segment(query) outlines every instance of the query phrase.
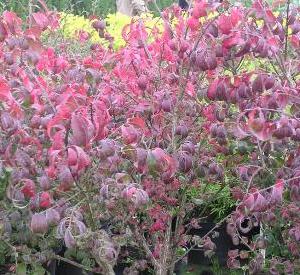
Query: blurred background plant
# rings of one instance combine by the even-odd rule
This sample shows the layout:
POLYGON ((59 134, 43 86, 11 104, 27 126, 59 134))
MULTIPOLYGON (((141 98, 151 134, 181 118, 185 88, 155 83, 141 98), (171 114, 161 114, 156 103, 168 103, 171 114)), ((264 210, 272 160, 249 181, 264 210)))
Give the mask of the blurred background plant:
MULTIPOLYGON (((108 14, 116 12, 116 0, 46 0, 44 1, 51 10, 55 10, 62 11, 69 13, 73 13, 77 15, 83 15, 87 16, 92 14, 100 17, 105 18, 108 14)), ((28 16, 29 9, 28 9, 30 1, 34 7, 37 1, 33 0, 0 0, 0 10, 1 14, 4 10, 9 10, 14 11, 20 16, 24 19, 28 16)), ((158 8, 162 9, 169 6, 174 3, 177 3, 177 0, 156 0, 158 8)), ((158 12, 153 3, 149 3, 149 7, 150 11, 154 13, 155 16, 158 16, 158 12)), ((249 7, 253 1, 251 0, 243 0, 244 5, 249 7)), ((300 5, 300 0, 292 0, 291 2, 297 5, 300 5)), ((236 1, 232 0, 229 2, 235 3, 236 1)), ((273 0, 268 1, 273 4, 274 0, 273 0)))
MULTIPOLYGON (((77 15, 83 15, 87 16, 92 14, 103 18, 107 16, 108 14, 116 12, 116 0, 45 0, 45 2, 50 9, 55 9, 59 11, 63 11, 69 13, 73 13, 77 15)), ((28 8, 30 1, 34 6, 37 1, 27 0, 2 0, 0 3, 0 10, 1 14, 4 10, 10 10, 14 11, 23 18, 26 18, 29 12, 28 8)), ((177 1, 171 0, 157 0, 157 5, 162 9, 168 6, 177 1)), ((150 4, 149 10, 157 12, 153 4, 150 4)))

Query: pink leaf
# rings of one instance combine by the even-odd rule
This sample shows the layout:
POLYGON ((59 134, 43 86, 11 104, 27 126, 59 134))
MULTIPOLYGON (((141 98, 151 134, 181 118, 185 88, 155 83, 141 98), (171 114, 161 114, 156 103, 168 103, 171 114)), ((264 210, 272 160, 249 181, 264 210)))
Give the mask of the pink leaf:
POLYGON ((282 200, 283 193, 284 187, 284 181, 282 180, 278 180, 272 189, 271 196, 271 202, 274 203, 280 203, 282 200))
POLYGON ((218 22, 219 28, 223 34, 230 34, 230 33, 232 30, 238 23, 241 20, 242 16, 242 15, 238 8, 233 8, 230 15, 224 15, 224 14, 220 16, 218 22))
POLYGON ((89 144, 88 127, 88 122, 86 118, 85 118, 80 114, 73 113, 71 120, 71 127, 73 134, 73 143, 78 146, 87 146, 88 142, 89 144))
POLYGON ((49 24, 49 21, 45 14, 41 12, 37 12, 32 14, 32 18, 33 18, 36 25, 43 30, 45 30, 49 24))

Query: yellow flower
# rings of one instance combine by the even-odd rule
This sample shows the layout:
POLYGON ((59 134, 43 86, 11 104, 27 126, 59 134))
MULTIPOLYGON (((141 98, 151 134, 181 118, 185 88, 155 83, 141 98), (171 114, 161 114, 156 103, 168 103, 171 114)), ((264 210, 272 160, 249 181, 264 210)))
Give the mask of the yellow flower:
MULTIPOLYGON (((106 24, 106 30, 114 39, 114 45, 113 45, 115 49, 125 46, 126 43, 123 38, 122 33, 125 26, 130 24, 132 20, 135 22, 140 18, 145 23, 146 31, 150 34, 154 27, 157 27, 161 32, 163 29, 163 24, 161 19, 153 17, 152 13, 147 13, 143 14, 139 17, 134 17, 132 18, 126 15, 119 13, 115 14, 108 14, 105 20, 106 24)), ((75 38, 80 30, 87 32, 90 36, 90 41, 93 43, 100 43, 106 47, 108 46, 108 42, 104 39, 99 37, 98 33, 92 26, 93 20, 88 19, 82 16, 79 16, 62 12, 60 14, 60 28, 65 38, 75 38)))

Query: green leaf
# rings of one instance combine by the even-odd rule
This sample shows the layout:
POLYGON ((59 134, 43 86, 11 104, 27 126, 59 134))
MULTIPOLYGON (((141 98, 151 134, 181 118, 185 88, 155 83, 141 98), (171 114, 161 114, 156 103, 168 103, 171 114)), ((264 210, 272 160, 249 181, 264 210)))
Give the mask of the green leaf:
POLYGON ((25 263, 20 263, 18 264, 17 265, 16 270, 16 274, 19 275, 26 275, 26 268, 27 270, 26 265, 25 263))
POLYGON ((44 275, 46 271, 41 265, 36 265, 35 264, 34 269, 32 273, 32 275, 44 275))

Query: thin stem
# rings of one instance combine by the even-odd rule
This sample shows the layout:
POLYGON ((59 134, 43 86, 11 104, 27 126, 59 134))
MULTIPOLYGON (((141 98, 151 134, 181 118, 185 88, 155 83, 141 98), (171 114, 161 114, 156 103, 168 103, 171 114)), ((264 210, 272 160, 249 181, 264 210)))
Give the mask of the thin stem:
POLYGON ((98 274, 101 274, 101 272, 98 272, 91 268, 83 265, 71 260, 58 255, 54 255, 53 258, 54 259, 65 262, 74 266, 85 270, 91 272, 98 274))
POLYGON ((144 235, 140 234, 140 232, 136 225, 130 225, 131 229, 135 237, 137 242, 142 246, 147 256, 151 261, 152 263, 155 267, 159 267, 159 265, 157 261, 154 257, 145 238, 144 235))
POLYGON ((285 61, 287 59, 288 43, 288 25, 289 27, 288 23, 289 19, 290 3, 290 0, 287 0, 286 18, 286 22, 285 37, 285 42, 284 57, 285 61))

